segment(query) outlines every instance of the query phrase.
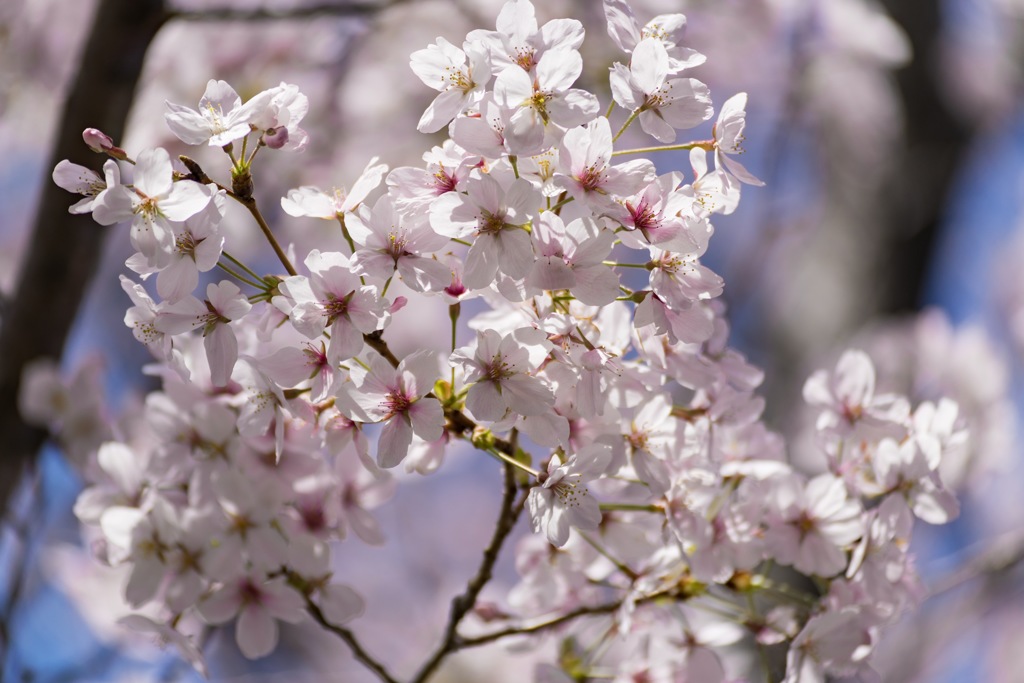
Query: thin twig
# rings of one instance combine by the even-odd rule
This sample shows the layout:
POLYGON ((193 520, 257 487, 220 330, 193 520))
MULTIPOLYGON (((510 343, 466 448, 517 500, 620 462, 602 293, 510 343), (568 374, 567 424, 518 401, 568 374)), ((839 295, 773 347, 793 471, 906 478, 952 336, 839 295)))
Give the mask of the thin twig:
POLYGON ((504 478, 504 490, 498 519, 490 542, 484 552, 480 566, 468 583, 465 591, 452 600, 449 616, 442 642, 413 679, 413 683, 423 683, 437 668, 447 656, 461 648, 462 639, 458 634, 458 627, 462 620, 475 605, 480 592, 492 577, 492 573, 502 546, 514 527, 525 503, 526 491, 516 505, 516 493, 518 489, 514 469, 510 464, 506 463, 503 468, 504 478))
POLYGON ((251 214, 258 224, 261 230, 288 273, 293 276, 297 275, 297 271, 291 263, 288 257, 276 239, 274 235, 259 209, 254 198, 245 198, 235 195, 234 198, 242 204, 251 214))
POLYGON ((307 610, 318 624, 325 629, 339 636, 350 648, 354 658, 375 674, 380 680, 386 683, 399 683, 397 679, 391 676, 384 666, 379 662, 364 649, 352 631, 348 629, 329 623, 317 605, 307 598, 306 605, 307 610))
POLYGON ((953 590, 978 578, 1002 575, 1024 562, 1024 533, 1016 531, 987 543, 987 547, 957 569, 936 581, 928 592, 927 599, 953 590))
MULTIPOLYGON (((618 600, 599 605, 579 607, 561 616, 530 626, 512 627, 474 638, 465 638, 461 640, 459 649, 464 649, 481 646, 510 636, 534 634, 546 631, 581 617, 614 613, 622 606, 623 600, 618 600)), ((641 598, 636 601, 637 605, 648 603, 672 595, 671 591, 661 591, 641 598)))

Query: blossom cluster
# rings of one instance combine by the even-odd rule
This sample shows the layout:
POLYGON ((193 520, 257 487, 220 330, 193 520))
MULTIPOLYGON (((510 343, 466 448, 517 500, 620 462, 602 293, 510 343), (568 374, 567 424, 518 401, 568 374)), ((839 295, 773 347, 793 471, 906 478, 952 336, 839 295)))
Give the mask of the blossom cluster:
MULTIPOLYGON (((510 634, 574 613, 558 661, 537 671, 538 680, 578 680, 592 670, 613 671, 615 680, 723 680, 746 676, 779 680, 769 663, 763 672, 745 670, 736 647, 786 648, 784 680, 805 682, 864 671, 881 629, 913 603, 918 593, 908 543, 914 518, 942 524, 957 514, 957 502, 941 481, 940 464, 968 441, 957 405, 948 399, 913 406, 901 396, 876 392, 874 368, 866 354, 854 350, 808 380, 803 396, 817 414, 816 474, 788 465, 783 442, 762 422, 761 372, 729 346, 721 278, 699 262, 713 234, 712 217, 734 211, 744 185, 762 185, 740 162, 747 95, 735 94, 715 110, 707 85, 685 74, 706 58, 684 45, 685 17, 671 13, 640 24, 625 0, 604 0, 609 37, 621 53, 609 74, 606 116, 596 94, 574 87, 583 72, 581 22, 561 18, 539 25, 530 0, 509 0, 492 30, 472 30, 460 48, 443 38, 411 55, 412 72, 438 93, 418 123, 422 132, 448 131, 449 138, 423 155, 423 165, 390 169, 374 157, 348 190, 302 186, 280 200, 284 214, 337 222, 335 239, 300 256, 279 244, 256 202, 252 167, 260 150, 300 151, 309 139, 300 127, 309 101, 286 82, 245 101, 224 81, 210 80, 197 109, 167 103, 166 124, 184 144, 222 148, 230 161, 231 182, 219 184, 188 157, 179 168, 161 147, 130 155, 97 130, 86 131, 86 144, 110 156, 102 173, 63 161, 53 172, 59 186, 86 196, 70 209, 106 225, 128 221, 134 254, 126 264, 143 281, 155 275, 156 300, 137 279, 121 277, 132 304, 124 321, 154 355, 162 388, 149 394, 132 429, 112 428, 83 459, 91 482, 74 507, 82 522, 97 529, 101 559, 132 568, 124 597, 134 607, 157 603, 163 619, 134 618, 127 625, 160 633, 198 663, 202 653, 176 628, 186 616, 215 626, 234 620, 238 647, 256 659, 276 648, 279 624, 311 618, 334 628, 360 616, 365 598, 333 577, 332 551, 351 532, 369 544, 385 541, 371 512, 394 492, 393 467, 429 475, 461 439, 498 460, 514 479, 518 501, 502 509, 505 526, 526 510, 532 530, 514 549, 520 580, 500 606, 475 605, 482 620, 506 622, 510 634), (450 354, 421 349, 399 359, 388 346, 388 327, 422 296, 445 301, 454 331, 450 354), (281 261, 282 271, 262 275, 230 253, 222 227, 231 200, 248 210, 281 261), (634 121, 666 151, 689 150, 690 173, 659 173, 653 163, 615 145, 634 121), (678 133, 714 119, 710 138, 675 145, 678 133), (474 298, 464 321, 476 338, 456 347, 455 328, 474 298), (230 278, 199 283, 216 268, 230 278), (134 166, 130 184, 115 159, 134 166)), ((52 378, 26 380, 26 416, 48 424, 69 444, 77 438, 52 378)))

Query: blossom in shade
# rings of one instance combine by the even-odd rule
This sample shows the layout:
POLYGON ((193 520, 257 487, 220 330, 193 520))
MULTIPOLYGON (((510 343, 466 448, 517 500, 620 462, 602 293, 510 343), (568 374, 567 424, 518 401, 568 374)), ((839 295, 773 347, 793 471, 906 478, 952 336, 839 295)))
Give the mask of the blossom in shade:
POLYGON ((569 456, 564 463, 558 455, 553 455, 549 461, 546 470, 538 476, 539 485, 532 488, 527 501, 527 508, 531 517, 533 531, 545 534, 552 545, 562 548, 569 539, 570 528, 574 527, 583 531, 592 531, 597 529, 602 517, 598 502, 589 494, 586 483, 604 473, 611 461, 611 447, 604 444, 592 444, 569 456))
POLYGON ((236 617, 235 637, 240 650, 249 659, 261 658, 273 651, 278 639, 278 620, 296 624, 303 619, 303 600, 296 591, 287 585, 283 577, 265 579, 257 574, 245 574, 225 583, 221 588, 198 604, 198 611, 206 621, 212 624, 222 624, 236 617))
POLYGON ((465 383, 474 383, 469 389, 466 399, 466 407, 479 419, 493 421, 501 420, 509 410, 522 415, 539 415, 548 410, 554 401, 553 393, 539 378, 529 375, 529 352, 514 335, 501 336, 493 330, 488 329, 478 333, 476 348, 472 350, 465 348, 456 349, 451 356, 452 364, 463 367, 465 383))

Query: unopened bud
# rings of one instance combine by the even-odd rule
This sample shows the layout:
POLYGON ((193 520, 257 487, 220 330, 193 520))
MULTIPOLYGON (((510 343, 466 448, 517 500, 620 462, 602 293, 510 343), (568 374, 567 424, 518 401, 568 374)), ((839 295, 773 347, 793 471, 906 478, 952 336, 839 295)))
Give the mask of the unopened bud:
POLYGON ((280 125, 279 127, 267 130, 262 137, 264 142, 270 149, 280 149, 289 141, 289 133, 286 127, 280 125))
POLYGON ((403 296, 398 296, 391 305, 388 309, 389 313, 395 313, 405 307, 408 302, 407 298, 403 296))
POLYGON ((500 606, 493 602, 479 601, 473 606, 473 611, 482 621, 487 622, 506 619, 510 616, 500 606))
POLYGON ((126 160, 127 156, 126 152, 122 149, 114 145, 112 138, 96 128, 86 128, 82 134, 83 140, 88 147, 93 151, 99 153, 104 153, 115 159, 126 160))
POLYGON ((93 151, 99 153, 104 153, 114 147, 112 139, 107 135, 101 131, 95 128, 86 128, 82 134, 83 139, 86 145, 93 151))

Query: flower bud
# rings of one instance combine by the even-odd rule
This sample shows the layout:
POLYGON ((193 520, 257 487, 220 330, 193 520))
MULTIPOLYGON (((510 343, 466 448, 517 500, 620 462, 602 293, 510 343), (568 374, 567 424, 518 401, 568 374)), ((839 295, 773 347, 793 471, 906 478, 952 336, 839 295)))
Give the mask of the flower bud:
POLYGON ((83 139, 86 145, 93 151, 99 153, 104 153, 114 148, 112 138, 96 128, 86 128, 82 134, 83 139))
POLYGON ((82 134, 83 140, 88 147, 93 151, 99 153, 105 153, 109 156, 116 159, 123 160, 127 160, 127 153, 122 149, 114 145, 111 137, 99 130, 94 128, 86 128, 82 134))
POLYGON ((262 137, 264 142, 270 149, 280 149, 289 141, 289 133, 286 127, 280 125, 279 127, 267 130, 262 137))
POLYGON ((391 313, 395 313, 405 307, 408 302, 407 298, 403 296, 398 296, 391 305, 388 310, 391 313))

